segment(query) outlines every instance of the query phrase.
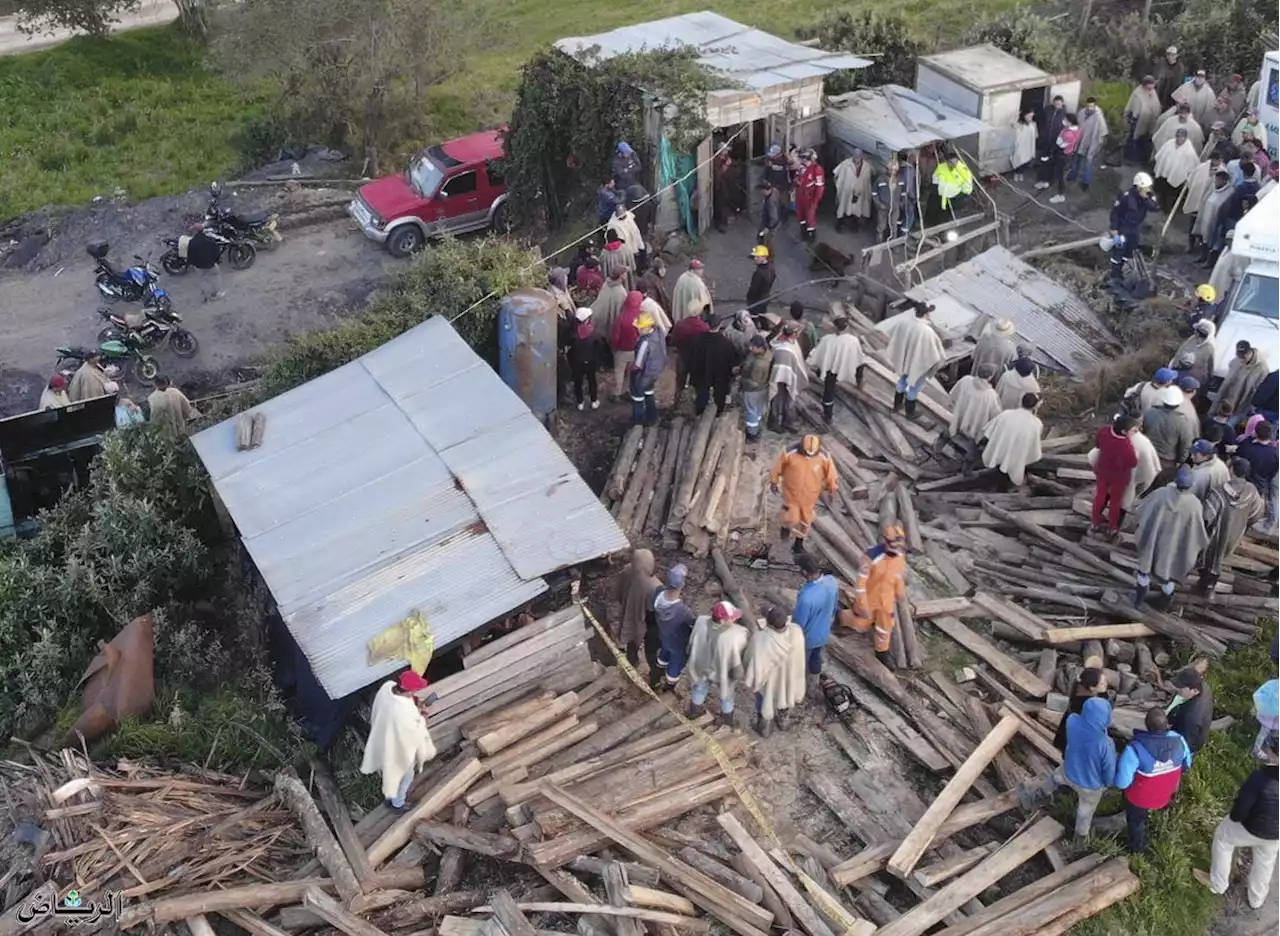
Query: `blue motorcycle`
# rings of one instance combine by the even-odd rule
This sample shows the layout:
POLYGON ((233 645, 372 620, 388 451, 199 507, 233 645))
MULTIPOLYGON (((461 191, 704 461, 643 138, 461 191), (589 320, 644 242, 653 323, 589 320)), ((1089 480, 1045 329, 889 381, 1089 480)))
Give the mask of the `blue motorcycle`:
POLYGON ((95 283, 100 293, 106 301, 142 302, 146 306, 169 310, 172 303, 167 291, 158 285, 159 271, 141 256, 135 254, 138 265, 121 270, 116 269, 108 259, 109 244, 105 241, 88 244, 86 250, 96 262, 95 271, 95 283))

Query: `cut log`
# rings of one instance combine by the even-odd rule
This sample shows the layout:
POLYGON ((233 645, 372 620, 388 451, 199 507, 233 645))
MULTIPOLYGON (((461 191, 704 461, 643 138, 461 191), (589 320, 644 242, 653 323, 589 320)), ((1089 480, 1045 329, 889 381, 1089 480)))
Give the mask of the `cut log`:
POLYGON ((1089 854, 1063 868, 1020 888, 986 907, 982 912, 970 916, 963 922, 939 931, 935 936, 970 936, 975 930, 1027 905, 1041 896, 1052 893, 1061 887, 1081 877, 1099 866, 1106 860, 1105 855, 1089 854))
POLYGON ((995 517, 1006 522, 1043 541, 1051 547, 1079 560, 1087 566, 1105 576, 1128 585, 1133 582, 1130 575, 1096 556, 1090 551, 1039 525, 1026 520, 1017 514, 1003 509, 993 504, 987 504, 984 508, 995 517))
POLYGON ((237 926, 254 936, 294 936, 290 932, 274 925, 253 912, 243 909, 224 909, 218 911, 220 915, 237 926))
MULTIPOLYGON (((622 862, 628 883, 651 887, 657 887, 661 880, 660 875, 656 870, 640 864, 627 862, 622 862)), ((568 863, 566 867, 571 870, 602 877, 605 867, 612 863, 607 860, 592 856, 579 856, 568 863)))
POLYGON ((752 880, 742 875, 713 858, 692 847, 686 846, 676 854, 679 859, 753 903, 760 904, 764 897, 762 888, 752 880))
POLYGON ((1045 731, 1025 713, 1018 710, 1007 703, 1002 703, 999 712, 1002 717, 1011 716, 1018 719, 1020 735, 1042 755, 1047 758, 1055 765, 1062 763, 1062 753, 1052 744, 1052 736, 1045 731))
POLYGON ((1020 832, 967 873, 956 879, 892 923, 878 931, 877 936, 920 936, 949 914, 982 892, 1057 840, 1064 830, 1061 824, 1044 816, 1028 828, 1020 832))
POLYGON ((553 770, 595 757, 635 736, 652 724, 670 713, 663 702, 655 700, 629 713, 580 743, 561 752, 549 761, 549 765, 553 770))
POLYGON ((896 602, 897 612, 897 624, 896 631, 900 632, 907 666, 915 671, 923 666, 924 658, 918 639, 909 599, 904 596, 898 598, 896 602))
POLYGON ((717 817, 717 821, 741 851, 748 862, 765 878, 787 907, 793 918, 809 936, 834 936, 830 928, 805 900, 800 893, 741 824, 732 813, 723 813, 717 817))
POLYGON ((1018 719, 1006 715, 957 771, 938 796, 930 805, 924 816, 902 843, 887 864, 887 869, 900 878, 905 878, 914 868, 921 856, 933 841, 939 830, 975 781, 1018 730, 1018 719))
POLYGON ((644 426, 631 426, 625 434, 605 489, 605 494, 613 500, 620 500, 626 492, 627 482, 644 437, 644 426))
POLYGON ((917 514, 909 491, 905 485, 898 484, 896 491, 899 520, 903 526, 906 534, 909 548, 912 552, 920 552, 923 548, 923 538, 920 532, 920 526, 917 514))
POLYGON ((1025 634, 1033 640, 1042 640, 1047 626, 1044 621, 1024 609, 989 592, 980 590, 972 596, 972 603, 987 613, 989 617, 1001 621, 1025 634))
POLYGON ((372 915, 375 923, 381 928, 392 930, 421 925, 422 921, 453 913, 464 912, 484 903, 488 896, 484 891, 470 890, 452 892, 429 897, 416 897, 396 904, 372 915))
POLYGON ((536 936, 536 932, 513 897, 504 889, 500 889, 493 894, 491 900, 492 910, 506 936, 536 936))
POLYGON ((667 853, 570 794, 552 784, 544 784, 543 794, 554 803, 571 812, 598 832, 629 851, 642 861, 658 869, 668 884, 708 912, 720 918, 726 925, 745 936, 756 936, 772 922, 773 916, 667 853))
MULTIPOLYGON (((525 912, 568 914, 598 914, 604 916, 626 918, 645 921, 672 926, 682 931, 697 934, 705 934, 710 932, 710 921, 684 916, 678 914, 633 907, 616 907, 600 904, 534 901, 517 903, 518 909, 525 912)), ((493 912, 493 908, 485 906, 475 908, 475 912, 493 912)))
POLYGON ((360 839, 353 824, 344 799, 326 765, 317 760, 312 762, 312 772, 323 810, 328 816, 344 855, 353 872, 363 888, 373 872, 360 839))
POLYGON ((343 901, 349 903, 364 892, 362 887, 336 838, 330 830, 314 800, 293 771, 289 770, 275 774, 274 792, 293 814, 301 826, 307 842, 330 877, 343 901))
POLYGON ((745 857, 741 852, 735 852, 731 857, 732 867, 742 876, 755 882, 762 892, 762 906, 774 917, 775 927, 792 932, 796 926, 786 906, 764 877, 745 857))
POLYGON ((1059 627, 1046 629, 1043 640, 1051 644, 1058 644, 1086 640, 1126 640, 1154 636, 1158 633, 1143 622, 1129 623, 1089 625, 1077 627, 1059 627))
POLYGON ((663 891, 637 885, 628 884, 623 891, 623 897, 629 904, 690 916, 697 913, 696 905, 685 898, 663 891))
POLYGON ((1036 669, 1036 676, 1047 685, 1052 685, 1057 666, 1058 652, 1050 647, 1041 650, 1036 669))
POLYGON ((804 783, 836 817, 846 827, 866 845, 872 845, 891 839, 883 826, 872 817, 861 803, 848 796, 827 774, 809 770, 804 773, 804 783))
POLYGON ((619 526, 631 537, 637 538, 640 532, 637 528, 637 513, 641 522, 645 517, 670 434, 654 426, 649 430, 635 468, 619 507, 617 518, 619 526))
POLYGON ((505 722, 491 731, 479 736, 476 740, 477 747, 485 755, 492 756, 545 727, 551 725, 569 714, 570 718, 561 723, 563 731, 576 725, 576 717, 571 714, 578 707, 579 699, 576 693, 569 692, 555 698, 535 712, 528 713, 518 721, 505 722))
POLYGON ((961 596, 952 596, 932 599, 922 599, 915 602, 914 619, 919 620, 927 620, 942 615, 958 615, 965 616, 971 614, 973 609, 969 598, 961 596))
POLYGON ((671 530, 678 530, 689 512, 699 474, 715 424, 716 415, 714 407, 708 407, 697 419, 693 425, 686 460, 677 468, 667 528, 671 530))
POLYGON ((366 851, 371 868, 376 868, 409 842, 415 825, 437 814, 463 796, 467 791, 484 773, 484 769, 477 757, 460 757, 429 794, 392 824, 366 851))
MULTIPOLYGON (((433 892, 435 896, 458 890, 467 866, 467 851, 455 845, 444 848, 441 852, 433 892)), ((466 824, 470 811, 463 801, 454 802, 452 810, 453 825, 461 827, 466 824)), ((407 847, 400 855, 408 851, 407 847)), ((416 834, 420 835, 420 828, 416 834)))
POLYGON ((382 930, 346 909, 334 899, 316 887, 310 887, 303 895, 303 906, 316 916, 350 936, 384 936, 382 930))
POLYGON ((1161 682, 1160 670, 1155 664, 1150 650, 1146 644, 1138 641, 1135 645, 1135 670, 1142 681, 1157 685, 1161 682))
POLYGON ((1080 922, 1137 893, 1141 888, 1141 881, 1136 875, 1129 873, 1102 890, 1084 895, 1083 900, 1047 926, 1042 926, 1035 931, 1036 936, 1061 936, 1070 931, 1080 922))
POLYGON ((687 442, 689 429, 684 416, 678 416, 673 419, 668 431, 668 442, 660 468, 652 499, 643 526, 644 533, 649 537, 655 537, 659 534, 668 512, 668 504, 671 499, 676 470, 679 463, 679 456, 687 442))
MULTIPOLYGON (((605 867, 602 877, 607 899, 613 907, 620 908, 628 905, 627 893, 627 878, 621 865, 616 862, 609 862, 605 867)), ((616 936, 644 936, 645 930, 642 924, 637 920, 623 917, 612 920, 616 936)), ((693 915, 697 909, 691 907, 689 915, 693 915)))
MULTIPOLYGON (((1026 771, 1014 761, 1006 749, 997 752, 992 761, 1001 788, 1005 790, 1016 790, 1027 777, 1026 771)), ((967 704, 967 711, 979 737, 986 737, 992 732, 993 726, 985 704, 978 697, 969 697, 967 704)))
POLYGON ((956 564, 949 551, 939 542, 932 540, 925 540, 924 551, 937 570, 942 574, 953 591, 960 595, 968 594, 973 587, 956 564))
POLYGON ((1053 688, 1033 673, 955 618, 940 616, 932 621, 933 625, 973 654, 983 660, 1025 694, 1034 698, 1042 698, 1053 688))
POLYGON ((519 851, 520 842, 508 836, 490 833, 483 833, 454 825, 423 821, 416 826, 415 835, 421 839, 440 846, 450 846, 497 859, 510 859, 519 851))
POLYGON ((708 442, 702 462, 697 474, 688 510, 682 522, 682 529, 686 536, 691 535, 699 526, 698 521, 710 495, 714 480, 721 465, 722 460, 721 456, 726 451, 732 436, 740 431, 737 423, 736 414, 725 414, 716 418, 714 427, 708 442))
POLYGON ((1124 858, 1115 858, 1071 881, 1013 910, 970 931, 970 936, 1030 936, 1077 907, 1087 906, 1093 895, 1106 892, 1116 883, 1133 877, 1124 858))
POLYGON ((1103 648, 1100 640, 1083 640, 1081 656, 1084 668, 1092 668, 1101 669, 1105 667, 1105 658, 1103 648))
MULTIPOLYGON (((485 762, 491 771, 496 770, 500 775, 494 782, 492 793, 476 798, 479 802, 498 792, 505 786, 510 786, 528 777, 528 769, 548 758, 593 736, 599 729, 599 722, 593 718, 577 724, 577 716, 571 716, 506 750, 496 757, 485 762), (525 777, 514 776, 517 770, 524 771, 525 777)), ((580 714, 599 707, 596 703, 603 698, 598 696, 579 709, 580 714)), ((468 805, 476 805, 468 795, 468 805)))

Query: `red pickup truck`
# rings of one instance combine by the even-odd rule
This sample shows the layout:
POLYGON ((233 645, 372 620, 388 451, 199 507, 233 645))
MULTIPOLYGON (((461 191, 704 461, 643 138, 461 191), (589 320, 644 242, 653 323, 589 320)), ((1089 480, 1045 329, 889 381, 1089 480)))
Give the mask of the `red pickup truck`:
POLYGON ((475 133, 424 150, 405 171, 364 184, 346 210, 368 237, 384 245, 393 256, 404 257, 421 248, 428 238, 494 228, 500 230, 505 227, 507 191, 495 162, 504 156, 503 128, 475 133))

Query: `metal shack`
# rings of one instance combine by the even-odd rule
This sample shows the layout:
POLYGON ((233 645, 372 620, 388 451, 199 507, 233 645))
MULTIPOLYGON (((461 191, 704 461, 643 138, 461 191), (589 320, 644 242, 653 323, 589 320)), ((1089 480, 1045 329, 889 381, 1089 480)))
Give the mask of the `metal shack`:
POLYGON ((964 114, 981 119, 993 129, 957 140, 957 145, 968 155, 970 164, 983 176, 1011 171, 1014 143, 1014 125, 1020 115, 1028 111, 1042 112, 1056 95, 1063 95, 1067 111, 1074 112, 1079 104, 1080 80, 1068 77, 1056 77, 989 44, 919 57, 917 67, 916 91, 929 98, 935 98, 964 114))
MULTIPOLYGON (((833 71, 869 67, 869 60, 791 42, 708 11, 701 11, 619 28, 599 35, 564 38, 554 44, 561 51, 587 65, 623 54, 687 47, 698 49, 700 62, 725 76, 726 88, 707 93, 706 119, 713 131, 692 154, 698 167, 694 212, 698 234, 710 227, 712 189, 711 160, 716 142, 733 137, 739 161, 762 157, 771 141, 817 147, 822 141, 822 91, 824 78, 833 71)), ((659 154, 665 121, 660 88, 643 89, 650 93, 647 150, 659 154)), ((658 228, 671 230, 676 208, 673 193, 660 202, 658 228)), ((655 181, 660 188, 671 181, 660 176, 655 181)))
POLYGON ((522 607, 550 588, 549 578, 573 566, 627 547, 627 538, 532 411, 442 318, 433 318, 358 359, 252 409, 267 417, 263 441, 259 448, 239 451, 234 417, 193 436, 192 443, 209 473, 217 502, 231 520, 283 623, 274 636, 277 662, 297 691, 298 703, 318 735, 342 720, 338 701, 406 665, 401 659, 369 663, 368 642, 418 611, 426 620, 438 651, 522 607))
POLYGON ((824 113, 827 135, 836 162, 849 154, 854 147, 861 149, 877 164, 886 165, 893 154, 905 150, 922 148, 931 143, 976 136, 994 129, 980 119, 961 112, 941 101, 914 90, 896 85, 886 86, 862 89, 826 98, 824 113))

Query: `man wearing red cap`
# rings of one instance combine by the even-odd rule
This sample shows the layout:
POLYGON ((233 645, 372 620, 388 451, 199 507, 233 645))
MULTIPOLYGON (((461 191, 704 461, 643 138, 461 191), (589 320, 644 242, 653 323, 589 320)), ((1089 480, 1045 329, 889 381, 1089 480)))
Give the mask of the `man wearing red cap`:
POLYGON ((736 684, 743 676, 744 656, 749 636, 747 629, 739 623, 743 613, 730 602, 720 601, 714 605, 711 614, 698 617, 690 639, 688 669, 691 685, 691 698, 688 713, 689 718, 701 717, 713 683, 718 687, 720 698, 719 724, 732 727, 736 684))
POLYGON ((42 391, 38 408, 41 411, 60 408, 70 405, 71 401, 67 392, 68 381, 66 377, 60 373, 55 373, 50 379, 46 388, 42 391))
POLYGON ((360 770, 364 774, 381 773, 383 794, 390 809, 404 811, 406 797, 417 771, 435 757, 436 752, 426 724, 426 707, 436 698, 434 693, 423 699, 430 684, 423 676, 407 669, 396 681, 388 680, 379 688, 371 709, 370 730, 360 770))

